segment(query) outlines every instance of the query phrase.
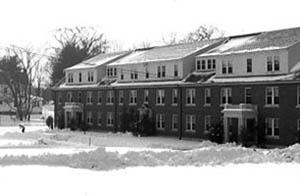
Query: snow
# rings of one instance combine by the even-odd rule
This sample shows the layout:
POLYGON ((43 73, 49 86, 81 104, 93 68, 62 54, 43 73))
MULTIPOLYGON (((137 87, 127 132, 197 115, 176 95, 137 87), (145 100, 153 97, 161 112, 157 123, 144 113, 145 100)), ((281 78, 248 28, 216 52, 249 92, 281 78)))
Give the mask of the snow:
POLYGON ((125 154, 129 152, 138 152, 149 151, 158 153, 161 152, 174 152, 175 150, 160 148, 140 148, 124 147, 105 147, 105 150, 108 152, 118 152, 120 154, 125 154))
POLYGON ((201 167, 144 167, 128 168, 123 170, 103 171, 94 171, 61 167, 33 166, 18 166, 0 167, 1 176, 0 181, 1 187, 0 191, 1 195, 20 196, 20 195, 41 196, 65 195, 80 196, 96 196, 103 195, 107 196, 116 195, 146 196, 161 195, 170 195, 174 196, 181 195, 195 196, 202 195, 229 195, 233 196, 274 195, 298 195, 299 191, 298 184, 300 172, 300 164, 268 164, 243 164, 212 167, 211 166, 201 167))
POLYGON ((115 86, 120 87, 125 86, 126 88, 126 86, 130 87, 135 86, 145 86, 162 85, 172 85, 187 84, 187 82, 179 81, 178 80, 174 81, 164 81, 158 80, 160 81, 146 82, 115 82, 111 84, 111 86, 115 86))
MULTIPOLYGON (((25 125, 25 132, 31 132, 40 131, 44 131, 48 130, 48 127, 45 125, 28 125, 27 127, 27 124, 22 124, 25 125)), ((19 126, 0 126, 0 136, 5 134, 9 132, 17 132, 21 133, 21 130, 19 126)))
MULTIPOLYGON (((36 141, 34 140, 27 140, 11 139, 1 139, 0 142, 0 147, 7 146, 28 146, 36 144, 36 141)), ((0 153, 1 155, 1 150, 0 153)))

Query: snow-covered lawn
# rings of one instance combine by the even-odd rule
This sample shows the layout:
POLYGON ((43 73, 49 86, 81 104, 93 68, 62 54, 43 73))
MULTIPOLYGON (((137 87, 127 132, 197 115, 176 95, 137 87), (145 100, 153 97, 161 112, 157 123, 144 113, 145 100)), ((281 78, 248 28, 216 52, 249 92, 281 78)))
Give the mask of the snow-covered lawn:
MULTIPOLYGON (((19 134, 21 131, 21 130, 19 126, 0 126, 0 136, 5 134, 8 133, 18 132, 19 134)), ((44 125, 33 125, 29 126, 25 126, 25 132, 29 132, 44 131, 48 130, 48 127, 44 125)))
POLYGON ((258 165, 254 164, 242 164, 211 167, 213 166, 197 167, 154 167, 156 168, 144 167, 128 168, 123 170, 103 171, 95 171, 62 167, 34 166, 16 166, 0 167, 1 176, 0 181, 1 186, 0 195, 18 196, 22 195, 39 196, 64 196, 68 195, 77 196, 96 196, 103 195, 107 196, 114 195, 118 196, 123 195, 137 196, 170 195, 175 196, 224 195, 236 196, 271 195, 299 195, 299 188, 300 164, 273 164, 267 163, 258 165))

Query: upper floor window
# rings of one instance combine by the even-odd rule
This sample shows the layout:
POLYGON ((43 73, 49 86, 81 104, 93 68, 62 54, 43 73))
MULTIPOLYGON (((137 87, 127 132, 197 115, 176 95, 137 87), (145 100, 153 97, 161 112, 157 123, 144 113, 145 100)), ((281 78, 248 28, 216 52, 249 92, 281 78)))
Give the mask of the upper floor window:
POLYGON ((216 59, 212 59, 212 69, 215 69, 216 67, 216 59))
POLYGON ((279 71, 280 69, 280 57, 278 56, 268 56, 267 59, 267 71, 270 72, 275 71, 279 71))
POLYGON ((194 105, 195 103, 195 89, 187 89, 186 92, 186 104, 189 105, 194 105))
POLYGON ((92 92, 87 92, 87 104, 92 104, 93 100, 92 92))
POLYGON ((129 102, 131 105, 135 105, 137 102, 137 91, 135 90, 130 90, 129 93, 129 102))
POLYGON ((164 78, 166 75, 166 66, 158 66, 157 69, 157 77, 160 78, 164 78))
POLYGON ((178 77, 178 65, 174 65, 174 77, 178 77))
POLYGON ((124 104, 124 91, 120 90, 119 93, 119 104, 122 105, 124 104))
POLYGON ((72 92, 68 92, 67 95, 67 101, 69 102, 73 102, 74 101, 73 98, 73 93, 72 92))
POLYGON ((195 132, 196 128, 196 119, 195 115, 186 115, 186 131, 189 132, 195 132))
POLYGON ((205 98, 204 96, 205 105, 210 105, 211 103, 211 89, 209 88, 205 88, 204 92, 205 98))
POLYGON ((149 90, 144 90, 144 103, 149 103, 149 90))
POLYGON ((117 74, 117 68, 114 68, 114 76, 118 75, 117 74))
POLYGON ((81 103, 82 101, 82 94, 79 90, 78 95, 78 102, 81 103))
POLYGON ((161 67, 159 65, 157 68, 157 77, 160 78, 161 76, 161 67))
POLYGON ((266 105, 272 105, 276 106, 279 105, 279 88, 277 87, 266 87, 266 105))
POLYGON ((157 90, 156 97, 156 104, 159 105, 164 105, 165 101, 165 91, 160 89, 161 90, 157 90))
POLYGON ((120 75, 121 80, 125 79, 124 78, 123 68, 122 70, 121 68, 120 75))
POLYGON ((250 104, 252 103, 252 95, 251 88, 250 87, 246 87, 245 90, 245 103, 250 104))
POLYGON ((210 59, 204 60, 205 59, 201 60, 198 60, 197 63, 197 70, 212 70, 216 68, 216 60, 214 59, 210 59))
POLYGON ((207 69, 210 70, 212 66, 212 61, 213 60, 209 59, 207 61, 207 69))
POLYGON ((249 58, 247 60, 247 73, 253 72, 252 71, 252 60, 253 59, 249 58))
POLYGON ((102 91, 98 91, 98 104, 101 104, 102 102, 102 91))
POLYGON ((88 71, 88 82, 93 82, 94 80, 94 74, 91 70, 89 73, 88 71))
POLYGON ((172 105, 177 105, 178 103, 178 89, 172 89, 172 105))
POLYGON ((68 83, 73 83, 73 73, 68 73, 68 83))
POLYGON ((106 68, 106 73, 107 77, 110 77, 117 76, 117 68, 106 68))
POLYGON ((206 69, 206 60, 202 60, 201 63, 201 69, 204 70, 206 69))
POLYGON ((107 104, 113 104, 114 102, 114 91, 107 91, 107 104))
POLYGON ((222 61, 222 74, 232 74, 233 72, 233 66, 231 61, 222 61))
POLYGON ((82 74, 83 73, 79 72, 79 82, 82 82, 82 74))
POLYGON ((232 89, 230 88, 221 88, 221 104, 231 104, 232 102, 232 89))
POLYGON ((138 74, 137 70, 131 70, 131 79, 138 79, 138 74))
POLYGON ((266 136, 269 137, 279 138, 279 118, 266 118, 266 136))

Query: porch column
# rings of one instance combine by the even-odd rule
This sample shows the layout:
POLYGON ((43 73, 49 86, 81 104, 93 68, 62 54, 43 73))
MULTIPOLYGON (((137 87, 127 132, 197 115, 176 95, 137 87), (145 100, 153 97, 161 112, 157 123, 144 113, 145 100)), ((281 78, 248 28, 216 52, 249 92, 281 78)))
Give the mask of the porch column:
POLYGON ((67 127, 67 111, 65 109, 64 114, 64 127, 67 127))
POLYGON ((229 141, 228 132, 228 118, 224 115, 223 119, 223 123, 224 135, 224 143, 228 142, 229 141))

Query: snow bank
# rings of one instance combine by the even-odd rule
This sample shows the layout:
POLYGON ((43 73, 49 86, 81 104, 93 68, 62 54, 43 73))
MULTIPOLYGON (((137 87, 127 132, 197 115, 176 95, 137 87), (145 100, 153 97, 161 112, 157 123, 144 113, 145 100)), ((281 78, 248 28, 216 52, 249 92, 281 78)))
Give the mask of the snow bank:
POLYGON ((0 191, 1 195, 19 196, 24 195, 37 196, 70 195, 74 196, 125 195, 137 196, 170 195, 174 196, 181 195, 195 196, 202 195, 229 195, 233 196, 274 195, 298 195, 299 191, 298 185, 300 172, 300 164, 263 164, 259 165, 251 164, 240 164, 238 165, 228 165, 224 167, 163 167, 150 168, 146 167, 128 168, 124 170, 116 170, 107 172, 59 167, 31 166, 20 166, 0 167, 1 178, 0 179, 1 189, 0 191))

